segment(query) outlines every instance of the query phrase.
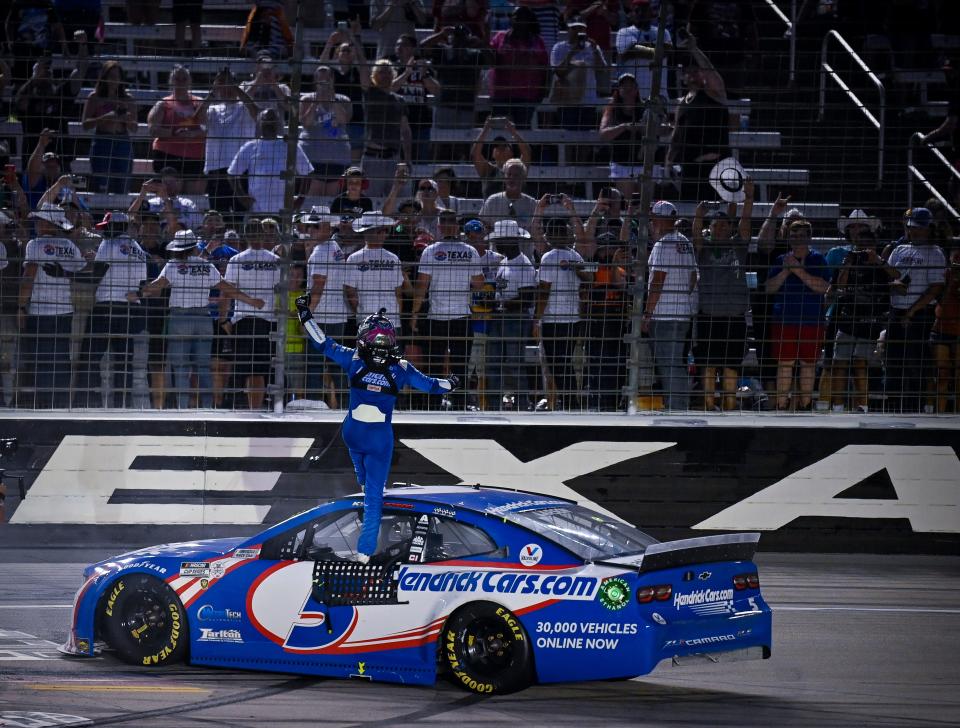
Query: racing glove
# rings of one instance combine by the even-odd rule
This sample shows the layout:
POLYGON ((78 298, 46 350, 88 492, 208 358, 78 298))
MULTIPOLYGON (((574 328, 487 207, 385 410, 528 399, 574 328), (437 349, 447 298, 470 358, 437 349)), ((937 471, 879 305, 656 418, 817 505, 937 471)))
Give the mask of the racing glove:
POLYGON ((455 375, 451 375, 446 378, 450 385, 450 391, 458 389, 460 385, 460 380, 458 376, 455 375))
POLYGON ((302 325, 313 318, 310 307, 310 296, 305 294, 295 298, 295 303, 299 320, 302 325))

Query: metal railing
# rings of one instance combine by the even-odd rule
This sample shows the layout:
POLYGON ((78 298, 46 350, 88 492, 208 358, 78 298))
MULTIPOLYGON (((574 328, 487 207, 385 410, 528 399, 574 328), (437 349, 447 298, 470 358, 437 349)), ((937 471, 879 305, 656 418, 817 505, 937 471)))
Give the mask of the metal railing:
POLYGON ((823 121, 826 101, 826 78, 832 79, 867 120, 878 131, 877 174, 877 188, 882 187, 883 177, 886 97, 884 85, 843 37, 836 30, 831 30, 825 36, 821 46, 819 109, 819 120, 823 121), (865 104, 827 61, 829 44, 832 37, 846 53, 861 69, 876 89, 879 97, 879 107, 876 114, 870 111, 865 104))
POLYGON ((913 180, 918 181, 941 203, 954 219, 960 218, 960 214, 948 201, 947 196, 941 193, 936 187, 918 168, 914 162, 914 151, 921 146, 929 150, 937 161, 953 176, 960 182, 960 172, 955 168, 941 151, 932 145, 923 142, 923 134, 916 132, 909 139, 907 154, 907 183, 908 207, 913 207, 913 180))
POLYGON ((783 22, 786 27, 783 37, 789 40, 789 72, 788 79, 791 84, 795 83, 796 73, 796 39, 795 24, 797 13, 796 0, 791 0, 791 16, 789 19, 773 0, 763 0, 768 8, 783 22))

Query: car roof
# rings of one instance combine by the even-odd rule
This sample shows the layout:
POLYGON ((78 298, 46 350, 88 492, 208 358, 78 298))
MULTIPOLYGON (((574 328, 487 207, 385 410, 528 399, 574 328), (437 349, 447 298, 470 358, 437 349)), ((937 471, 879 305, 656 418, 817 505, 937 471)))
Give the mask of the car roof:
MULTIPOLYGON (((484 514, 503 515, 509 513, 572 505, 575 501, 539 493, 535 493, 504 488, 469 486, 427 486, 405 485, 386 489, 384 496, 384 505, 388 508, 390 503, 396 501, 448 506, 463 510, 469 510, 484 514)), ((362 493, 345 499, 353 500, 362 499, 362 493)))

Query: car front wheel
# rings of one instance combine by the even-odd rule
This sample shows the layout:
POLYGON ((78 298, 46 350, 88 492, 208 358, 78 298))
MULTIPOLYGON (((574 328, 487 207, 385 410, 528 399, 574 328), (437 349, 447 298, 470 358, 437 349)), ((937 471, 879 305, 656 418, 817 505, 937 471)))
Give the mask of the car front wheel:
POLYGON ((450 670, 453 681, 471 691, 482 694, 503 694, 522 690, 533 682, 532 652, 528 637, 518 618, 506 608, 490 602, 475 602, 465 606, 453 614, 442 631, 441 660, 450 670))
POLYGON ((187 649, 188 634, 185 611, 176 593, 165 583, 149 575, 134 574, 115 580, 99 606, 103 637, 124 661, 133 664, 149 666, 174 664, 183 660, 187 649))

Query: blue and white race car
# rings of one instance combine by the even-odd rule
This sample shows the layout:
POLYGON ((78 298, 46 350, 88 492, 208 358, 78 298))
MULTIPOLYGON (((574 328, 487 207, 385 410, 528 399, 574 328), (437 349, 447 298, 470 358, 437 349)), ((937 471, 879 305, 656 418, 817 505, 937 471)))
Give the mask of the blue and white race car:
POLYGON ((363 502, 354 497, 335 500, 299 514, 252 537, 209 540, 140 549, 88 567, 75 600, 70 636, 62 651, 88 657, 107 645, 125 661, 146 666, 188 663, 430 685, 441 672, 468 689, 483 694, 512 692, 535 683, 636 677, 651 672, 662 660, 769 658, 772 639, 772 613, 762 597, 753 558, 759 534, 734 534, 661 543, 630 525, 563 499, 503 489, 455 486, 431 487, 408 486, 387 491, 377 553, 368 565, 355 560, 363 502))

